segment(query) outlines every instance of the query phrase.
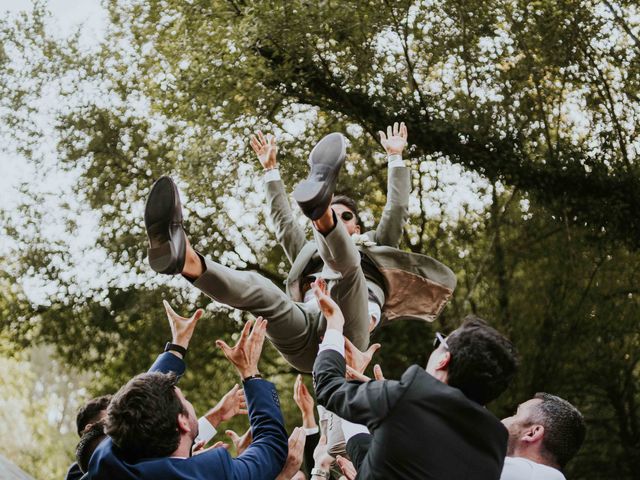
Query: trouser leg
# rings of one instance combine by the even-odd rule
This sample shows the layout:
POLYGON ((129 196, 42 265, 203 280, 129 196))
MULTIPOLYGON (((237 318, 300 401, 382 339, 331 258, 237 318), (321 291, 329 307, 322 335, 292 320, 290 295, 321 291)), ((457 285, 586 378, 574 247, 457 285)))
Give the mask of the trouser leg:
POLYGON ((345 320, 344 333, 360 350, 364 350, 368 347, 369 337, 368 287, 362 270, 360 253, 349 236, 345 226, 334 216, 335 228, 326 236, 314 229, 314 237, 318 246, 318 252, 327 267, 343 276, 331 288, 331 295, 342 310, 345 320))
POLYGON ((194 286, 213 299, 219 302, 241 310, 249 312, 255 316, 262 316, 268 320, 267 335, 275 347, 292 366, 301 371, 311 372, 320 342, 318 332, 319 314, 308 310, 301 304, 294 302, 271 281, 254 272, 235 270, 204 258, 206 269, 203 274, 193 282, 194 286))

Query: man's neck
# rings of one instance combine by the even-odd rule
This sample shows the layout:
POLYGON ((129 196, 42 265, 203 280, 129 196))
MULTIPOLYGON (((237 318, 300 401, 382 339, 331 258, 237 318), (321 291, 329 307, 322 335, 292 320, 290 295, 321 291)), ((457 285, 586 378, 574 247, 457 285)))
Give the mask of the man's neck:
POLYGON ((169 456, 173 457, 182 458, 187 458, 191 456, 191 449, 193 444, 193 440, 186 435, 181 435, 180 442, 177 449, 169 456))

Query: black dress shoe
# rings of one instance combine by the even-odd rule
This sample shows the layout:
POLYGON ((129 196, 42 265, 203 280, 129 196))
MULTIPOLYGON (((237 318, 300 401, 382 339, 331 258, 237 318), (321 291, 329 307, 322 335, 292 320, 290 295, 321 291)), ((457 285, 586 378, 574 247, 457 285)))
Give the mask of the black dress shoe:
POLYGON ((346 159, 346 139, 341 133, 331 133, 319 141, 313 149, 310 155, 309 160, 311 167, 311 171, 308 178, 297 185, 293 193, 294 198, 305 215, 312 220, 318 220, 329 207, 338 178, 340 169, 346 159))
POLYGON ((177 187, 171 178, 164 176, 154 183, 146 203, 144 217, 147 234, 150 246, 148 252, 149 263, 152 269, 159 273, 170 274, 180 274, 184 267, 186 251, 186 237, 182 224, 182 219, 181 205, 177 187))

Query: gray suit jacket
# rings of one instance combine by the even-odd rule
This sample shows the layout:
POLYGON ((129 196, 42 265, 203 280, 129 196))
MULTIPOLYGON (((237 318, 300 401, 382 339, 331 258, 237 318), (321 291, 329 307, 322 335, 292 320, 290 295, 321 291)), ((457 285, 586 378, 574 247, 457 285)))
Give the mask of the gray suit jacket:
MULTIPOLYGON (((389 169, 388 180, 387 201, 377 229, 364 234, 377 245, 373 246, 358 246, 359 250, 370 259, 383 276, 386 285, 380 285, 385 291, 385 302, 382 309, 383 315, 382 323, 399 318, 409 318, 433 321, 444 307, 451 296, 456 285, 456 277, 450 269, 431 257, 402 251, 397 248, 401 240, 403 227, 408 217, 408 203, 411 184, 409 167, 397 167, 389 169)), ((277 240, 283 248, 291 266, 286 282, 287 294, 295 301, 302 301, 301 283, 305 267, 318 256, 316 243, 307 239, 303 230, 294 218, 283 183, 279 180, 267 182, 266 191, 270 217, 274 225, 277 240)))

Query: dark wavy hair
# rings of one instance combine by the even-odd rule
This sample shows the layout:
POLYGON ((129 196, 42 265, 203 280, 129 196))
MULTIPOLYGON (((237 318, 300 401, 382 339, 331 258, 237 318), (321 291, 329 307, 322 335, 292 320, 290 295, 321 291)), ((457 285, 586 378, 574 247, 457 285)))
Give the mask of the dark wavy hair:
POLYGON ((102 412, 106 410, 113 395, 105 395, 103 396, 97 397, 90 400, 84 405, 79 410, 76 417, 76 424, 78 436, 82 436, 83 432, 88 424, 93 423, 99 420, 102 412))
POLYGON ((572 459, 579 450, 585 438, 586 432, 585 420, 579 410, 570 403, 559 397, 543 392, 535 393, 534 398, 543 401, 537 406, 533 421, 544 426, 544 434, 542 442, 544 452, 562 468, 572 459))
POLYGON ((461 327, 448 337, 447 341, 451 355, 451 359, 448 368, 448 384, 459 389, 469 398, 482 405, 486 404, 498 397, 508 386, 517 369, 517 358, 516 349, 510 341, 480 318, 471 315, 466 317, 461 327))
POLYGON ((90 428, 85 432, 83 433, 79 442, 76 447, 76 460, 80 469, 83 473, 87 473, 90 459, 97 446, 107 437, 104 430, 104 421, 99 421, 92 424, 90 428))
POLYGON ((113 396, 107 411, 106 432, 112 439, 114 444, 130 459, 153 458, 168 456, 177 449, 180 438, 178 426, 178 415, 186 412, 175 390, 178 377, 172 373, 151 372, 138 375, 132 379, 113 396))

